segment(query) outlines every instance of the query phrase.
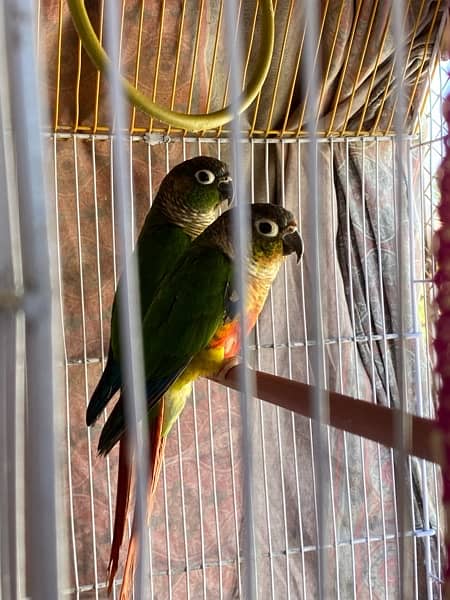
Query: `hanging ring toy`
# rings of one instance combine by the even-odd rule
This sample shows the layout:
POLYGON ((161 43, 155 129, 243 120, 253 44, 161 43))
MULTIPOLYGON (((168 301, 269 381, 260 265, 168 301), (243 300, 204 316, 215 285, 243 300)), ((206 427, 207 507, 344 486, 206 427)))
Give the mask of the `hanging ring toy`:
MULTIPOLYGON (((121 81, 125 93, 131 103, 152 117, 175 127, 195 132, 202 130, 214 129, 230 122, 234 118, 235 114, 230 105, 220 110, 205 114, 188 114, 175 111, 163 107, 152 101, 122 77, 121 81)), ((240 114, 248 108, 260 91, 268 73, 273 53, 275 35, 274 12, 271 0, 260 0, 262 12, 262 25, 260 39, 260 49, 254 75, 237 101, 237 113, 240 114)), ((97 69, 103 72, 110 68, 111 62, 102 46, 93 28, 85 7, 84 0, 67 0, 74 24, 84 47, 91 60, 97 69)))

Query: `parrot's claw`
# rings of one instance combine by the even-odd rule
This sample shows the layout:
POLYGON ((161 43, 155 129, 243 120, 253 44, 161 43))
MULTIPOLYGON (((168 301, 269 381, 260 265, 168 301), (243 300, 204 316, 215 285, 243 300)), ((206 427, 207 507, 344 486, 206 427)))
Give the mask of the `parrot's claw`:
POLYGON ((215 376, 216 379, 221 380, 226 380, 228 373, 234 368, 238 366, 241 362, 241 356, 235 356, 225 360, 221 368, 215 376))

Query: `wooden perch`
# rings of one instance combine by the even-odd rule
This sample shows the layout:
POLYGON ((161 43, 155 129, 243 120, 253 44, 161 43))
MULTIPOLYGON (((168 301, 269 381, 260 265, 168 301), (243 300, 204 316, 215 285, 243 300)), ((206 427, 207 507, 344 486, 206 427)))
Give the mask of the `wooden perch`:
MULTIPOLYGON (((399 417, 399 410, 390 408, 334 392, 329 392, 329 419, 324 423, 334 427, 366 438, 392 448, 397 448, 396 434, 396 421, 399 417)), ((310 418, 313 416, 311 410, 311 398, 315 391, 314 386, 280 377, 263 372, 255 371, 256 390, 255 395, 260 399, 310 418)), ((407 453, 442 465, 442 435, 434 420, 419 417, 408 414, 408 419, 410 426, 410 447, 406 449, 407 453)), ((224 377, 213 379, 217 382, 239 391, 239 367, 232 367, 224 377)))

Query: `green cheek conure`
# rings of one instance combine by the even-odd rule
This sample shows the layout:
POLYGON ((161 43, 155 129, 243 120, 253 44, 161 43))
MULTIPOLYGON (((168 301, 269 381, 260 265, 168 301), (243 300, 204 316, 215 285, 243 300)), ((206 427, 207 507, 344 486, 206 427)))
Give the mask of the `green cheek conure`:
MULTIPOLYGON (((141 312, 145 314, 162 282, 163 278, 172 270, 175 264, 191 243, 217 216, 217 209, 224 200, 232 201, 232 181, 226 164, 212 157, 199 156, 175 166, 163 180, 139 236, 135 251, 137 253, 141 312)), ((86 422, 89 427, 94 423, 114 394, 118 391, 122 384, 119 359, 119 325, 118 294, 116 291, 112 310, 110 344, 106 366, 89 403, 86 414, 86 422)))
MULTIPOLYGON (((137 255, 141 312, 144 316, 163 280, 192 242, 217 217, 219 205, 224 201, 231 202, 233 193, 231 177, 227 165, 218 159, 205 156, 199 156, 183 162, 173 168, 163 180, 139 236, 135 251, 137 255)), ((112 311, 110 344, 106 366, 91 398, 86 413, 86 422, 89 427, 95 422, 109 401, 122 386, 122 378, 120 366, 118 293, 116 291, 112 311)), ((112 581, 117 570, 118 558, 125 527, 131 481, 131 470, 125 440, 120 442, 114 533, 109 566, 109 580, 112 581)), ((161 420, 162 414, 150 424, 150 437, 157 440, 159 436, 151 433, 161 420)), ((153 453, 149 462, 154 462, 153 453)))
MULTIPOLYGON (((234 286, 234 269, 236 254, 232 233, 232 209, 222 215, 197 238, 185 252, 156 294, 143 320, 144 359, 147 403, 150 421, 158 420, 158 442, 152 449, 152 475, 149 479, 148 494, 148 512, 150 513, 159 472, 165 440, 169 431, 182 410, 191 391, 193 381, 200 376, 212 376, 222 369, 227 362, 238 354, 240 345, 240 317, 237 310, 237 296, 234 286)), ((301 259, 303 248, 293 215, 281 207, 269 204, 254 204, 250 206, 251 224, 251 242, 248 252, 247 272, 248 294, 245 302, 247 334, 253 327, 263 307, 271 285, 285 257, 293 252, 301 259)), ((106 455, 126 432, 122 395, 104 425, 99 442, 99 452, 106 455)), ((133 525, 120 598, 128 598, 131 590, 138 534, 133 525)))

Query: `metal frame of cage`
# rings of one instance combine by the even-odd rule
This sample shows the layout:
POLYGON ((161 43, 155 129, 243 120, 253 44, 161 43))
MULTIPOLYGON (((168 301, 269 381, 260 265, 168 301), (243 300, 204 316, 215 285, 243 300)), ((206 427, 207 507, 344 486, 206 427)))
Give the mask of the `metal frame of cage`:
MULTIPOLYGON (((72 142, 76 162, 78 140, 84 139, 83 134, 52 134, 54 179, 51 209, 46 200, 38 108, 22 105, 31 81, 37 90, 37 77, 32 40, 34 17, 31 2, 10 0, 0 11, 0 42, 6 46, 8 53, 2 52, 2 79, 10 82, 1 97, 2 151, 0 165, 5 175, 5 218, 1 223, 5 251, 2 267, 7 285, 0 292, 1 309, 3 389, 3 422, 2 441, 4 461, 3 480, 1 565, 2 569, 2 588, 6 596, 25 596, 25 581, 30 597, 56 598, 63 588, 62 579, 67 557, 64 542, 59 533, 62 528, 56 491, 60 478, 56 450, 64 439, 70 453, 70 439, 63 432, 54 407, 61 407, 61 379, 66 381, 66 402, 68 363, 58 343, 58 333, 63 335, 63 318, 58 279, 59 262, 58 241, 52 234, 58 231, 57 188, 57 141, 68 137, 72 142), (22 460, 30 461, 30 455, 41 464, 36 478, 22 460), (25 412, 29 437, 24 441, 22 426, 25 412), (24 114, 28 116, 26 124, 21 120, 24 114), (26 366, 26 384, 22 378, 26 366), (16 360, 11 360, 12 347, 16 360), (11 574, 7 582, 4 573, 11 574)), ((319 546, 324 550, 322 524, 324 503, 320 500, 324 494, 320 456, 322 446, 328 444, 327 429, 321 424, 329 410, 325 381, 318 377, 311 405, 314 419, 310 429, 318 451, 316 455, 317 485, 316 517, 319 529, 319 546)), ((408 138, 403 134, 402 125, 406 107, 399 101, 393 143, 398 152, 417 152, 422 166, 426 164, 436 145, 442 144, 442 135, 436 139, 408 138)), ((119 242, 124 249, 132 246, 131 225, 132 181, 116 179, 111 188, 123 227, 119 242)), ((95 146, 99 143, 110 143, 115 177, 129 173, 128 160, 132 160, 133 144, 151 140, 140 135, 126 138, 129 154, 114 155, 113 147, 120 148, 111 135, 88 136, 92 147, 92 168, 95 173, 95 146)), ((250 534, 242 549, 237 538, 237 569, 241 560, 254 566, 238 584, 248 598, 257 597, 254 540, 250 534)), ((350 138, 331 140, 318 139, 315 130, 310 130, 308 140, 247 140, 250 155, 260 143, 295 144, 299 153, 303 143, 349 144, 350 138)), ((326 340, 322 331, 318 313, 313 325, 316 354, 312 361, 317 373, 322 372, 321 356, 327 343, 349 343, 357 346, 358 340, 326 340)), ((430 230, 434 230, 433 209, 428 214, 427 203, 434 205, 436 193, 431 184, 432 174, 429 167, 420 180, 423 191, 422 218, 426 212, 430 230)), ((252 487, 251 444, 248 439, 243 448, 247 466, 246 519, 252 523, 252 487)), ((409 445, 406 435, 407 417, 405 411, 397 413, 396 426, 398 451, 405 456, 409 445)), ((251 375, 243 368, 240 383, 243 392, 241 409, 245 415, 249 404, 245 398, 253 395, 251 375)), ((432 289, 431 278, 423 259, 412 284, 432 289)), ((427 536, 440 534, 440 523, 435 532, 431 526, 420 532, 406 532, 400 513, 397 534, 401 540, 408 534, 427 536)), ((320 205, 315 156, 312 152, 308 171, 313 182, 312 198, 320 205)), ((305 53, 314 65, 313 50, 318 27, 312 26, 305 40, 305 53)), ((138 357, 132 357, 136 347, 130 343, 130 381, 139 381, 138 357)), ((439 486, 435 467, 423 463, 424 478, 431 472, 436 498, 439 486)), ((118 80, 112 75, 114 99, 117 107, 123 106, 118 80)), ((393 13, 396 30, 401 39, 401 5, 393 13)), ((184 147, 195 143, 197 150, 210 140, 183 138, 184 147)), ((414 257, 400 256, 399 269, 413 267, 414 257)), ((242 152, 237 127, 232 132, 234 153, 242 152)), ((441 577, 428 566, 429 579, 428 594, 431 599, 431 582, 441 577)), ((323 581, 327 572, 324 551, 318 563, 323 581)), ((320 306, 320 273, 318 262, 315 295, 320 306)), ((240 226, 235 233, 245 247, 246 232, 240 226)), ((428 233, 423 233, 421 255, 425 257, 428 233)), ((96 579, 92 587, 97 597, 103 583, 96 579)), ((137 330, 130 310, 128 332, 137 330)), ((96 545, 94 514, 92 510, 94 562, 96 545)), ((352 549, 365 541, 353 538, 348 541, 352 549)), ((167 139, 163 146, 169 168, 169 143, 167 139)), ((376 137, 359 140, 362 145, 381 140, 376 137)), ((314 23, 314 3, 309 1, 310 19, 314 23)), ((219 154, 225 139, 214 139, 219 154)), ((402 556, 404 544, 397 537, 398 554, 402 556)), ((288 581, 290 549, 285 547, 288 581)), ((80 286, 84 285, 80 246, 80 286)), ((148 149, 150 181, 152 147, 149 143, 148 149)), ((144 568, 136 586, 144 585, 144 568)), ((89 590, 80 585, 75 591, 76 595, 89 590)), ((133 304, 132 282, 127 307, 133 304)), ((145 445, 136 427, 137 444, 145 445)), ((263 419, 264 407, 261 403, 258 418, 263 419)), ((236 80, 233 85, 235 98, 239 87, 236 80)), ((89 359, 85 349, 83 364, 87 365, 89 359)), ((312 548, 303 547, 299 550, 302 555, 312 548)), ((317 219, 308 225, 317 230, 317 219)), ((214 444, 213 429, 210 423, 212 448, 214 444)), ((418 325, 412 336, 421 335, 418 325)), ((78 192, 75 188, 76 204, 79 210, 78 192)), ((335 537, 335 548, 342 542, 335 537)), ((317 231, 317 248, 319 254, 319 235, 317 231)), ((430 405, 427 412, 432 416, 433 410, 430 405)), ((403 157, 397 155, 398 166, 403 157)), ((371 538, 367 524, 367 540, 371 538)), ((307 346, 312 340, 302 341, 307 346)), ((401 496, 402 485, 397 486, 401 496)))

